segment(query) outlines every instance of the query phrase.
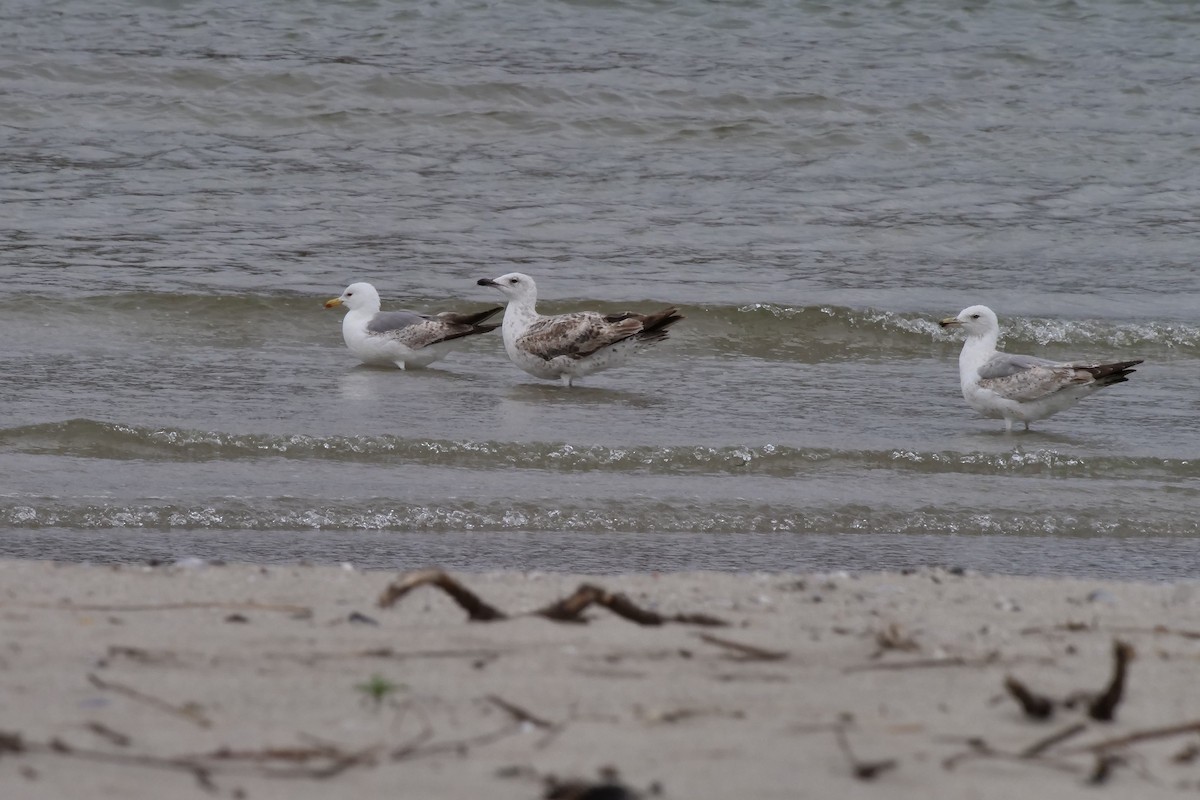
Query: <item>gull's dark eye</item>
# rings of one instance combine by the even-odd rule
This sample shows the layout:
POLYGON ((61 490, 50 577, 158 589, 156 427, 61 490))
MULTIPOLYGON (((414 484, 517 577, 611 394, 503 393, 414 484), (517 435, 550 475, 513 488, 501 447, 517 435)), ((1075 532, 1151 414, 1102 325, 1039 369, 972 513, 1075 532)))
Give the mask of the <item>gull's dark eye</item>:
POLYGON ((518 279, 514 277, 515 278, 510 278, 509 283, 514 284, 518 283, 518 279))
POLYGON ((970 317, 973 319, 979 319, 980 317, 980 315, 978 314, 974 314, 970 317))
POLYGON ((347 292, 346 295, 348 297, 353 296, 353 292, 347 292))

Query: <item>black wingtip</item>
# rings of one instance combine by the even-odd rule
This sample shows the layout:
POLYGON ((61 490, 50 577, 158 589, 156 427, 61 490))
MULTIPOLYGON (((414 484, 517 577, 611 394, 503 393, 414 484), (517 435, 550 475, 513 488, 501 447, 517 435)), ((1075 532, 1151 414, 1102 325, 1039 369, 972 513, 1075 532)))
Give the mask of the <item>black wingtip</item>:
POLYGON ((503 307, 495 307, 478 312, 467 313, 453 312, 444 312, 438 317, 450 322, 463 325, 476 326, 494 315, 498 312, 503 310, 503 307))
POLYGON ((1134 367, 1143 363, 1142 359, 1096 365, 1083 368, 1090 373, 1100 386, 1107 386, 1127 381, 1128 375, 1135 371, 1134 367))
POLYGON ((662 341, 669 338, 669 327, 684 319, 676 307, 670 307, 648 315, 643 320, 643 330, 636 336, 644 343, 652 343, 662 341))

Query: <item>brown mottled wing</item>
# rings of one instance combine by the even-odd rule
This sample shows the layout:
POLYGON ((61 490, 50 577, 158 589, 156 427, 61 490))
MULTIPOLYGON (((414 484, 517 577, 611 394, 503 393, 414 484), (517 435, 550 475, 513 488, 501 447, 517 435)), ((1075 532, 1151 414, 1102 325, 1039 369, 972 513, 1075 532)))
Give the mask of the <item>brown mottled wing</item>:
POLYGON ((522 350, 546 360, 566 356, 577 359, 586 357, 599 350, 636 334, 642 330, 642 321, 632 316, 616 315, 622 317, 612 321, 595 312, 580 312, 544 318, 533 324, 516 343, 522 350))
POLYGON ((980 368, 980 387, 991 390, 1001 397, 1015 401, 1026 402, 1041 399, 1069 387, 1090 383, 1094 380, 1092 374, 1075 366, 1027 356, 998 353, 980 368))

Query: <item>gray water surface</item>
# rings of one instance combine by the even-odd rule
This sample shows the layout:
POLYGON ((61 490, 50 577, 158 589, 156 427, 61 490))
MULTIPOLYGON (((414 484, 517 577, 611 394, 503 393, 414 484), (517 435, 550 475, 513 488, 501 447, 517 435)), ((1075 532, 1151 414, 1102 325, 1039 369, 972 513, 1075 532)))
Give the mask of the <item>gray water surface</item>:
POLYGON ((1007 572, 1165 578, 1195 576, 1200 528, 1200 274, 1193 263, 1199 229, 1200 10, 1186 4, 892 3, 676 2, 224 3, 53 1, 0 8, 0 270, 9 302, 0 322, 0 556, 132 561, 190 554, 238 560, 329 560, 384 567, 401 560, 484 569, 873 569, 939 562, 1007 572), (372 281, 392 308, 481 310, 499 298, 474 282, 517 269, 537 278, 544 311, 682 308, 670 340, 568 392, 515 370, 495 336, 471 337, 462 351, 420 373, 361 368, 340 342, 340 313, 320 306, 352 280, 372 281), (999 312, 1007 348, 1054 358, 1145 358, 1131 380, 1012 437, 965 407, 957 388, 958 339, 935 321, 977 302, 999 312))

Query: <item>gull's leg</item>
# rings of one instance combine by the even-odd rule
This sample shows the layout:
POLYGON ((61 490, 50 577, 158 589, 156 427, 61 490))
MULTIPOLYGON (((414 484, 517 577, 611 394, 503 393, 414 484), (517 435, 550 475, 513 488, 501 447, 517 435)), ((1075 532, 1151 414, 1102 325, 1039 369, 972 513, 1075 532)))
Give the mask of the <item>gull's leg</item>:
POLYGON ((1011 433, 1013 426, 1013 422, 1012 418, 1004 417, 1006 429, 1006 433, 1011 433))
POLYGON ((560 376, 561 380, 562 386, 567 387, 572 386, 572 375, 565 373, 560 376))

